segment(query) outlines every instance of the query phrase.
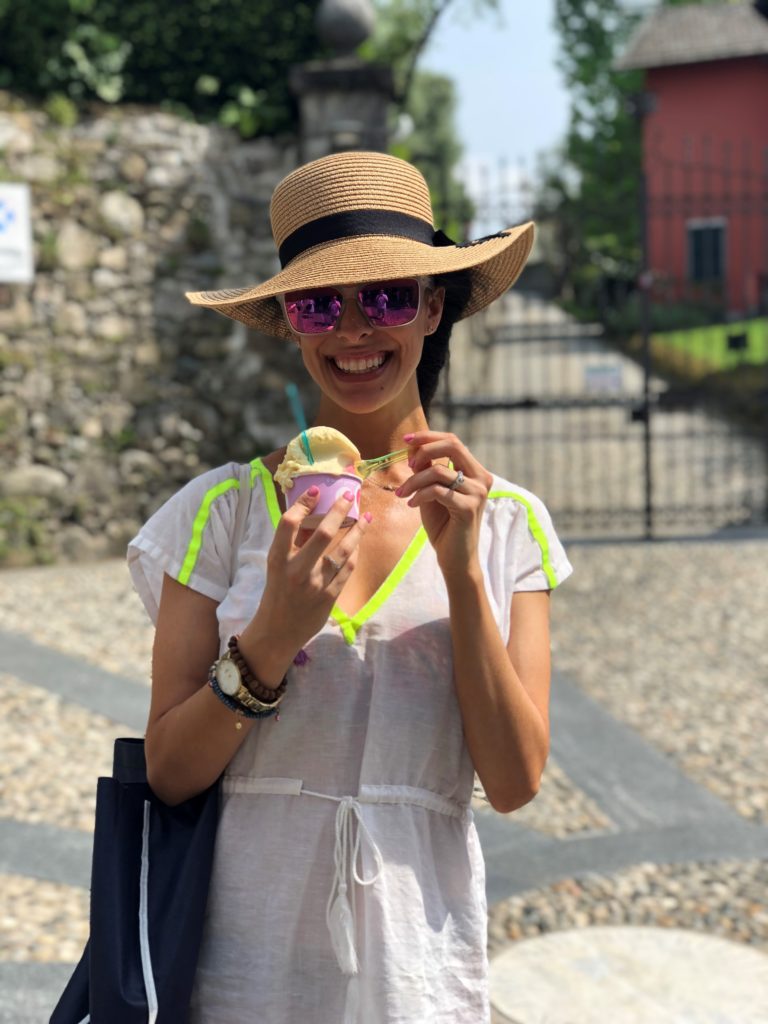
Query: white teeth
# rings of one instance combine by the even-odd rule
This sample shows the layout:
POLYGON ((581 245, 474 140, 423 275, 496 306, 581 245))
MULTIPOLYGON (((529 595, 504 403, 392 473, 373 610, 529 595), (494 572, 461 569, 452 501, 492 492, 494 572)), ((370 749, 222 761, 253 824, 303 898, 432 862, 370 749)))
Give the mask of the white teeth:
POLYGON ((353 359, 334 357, 333 361, 338 368, 347 373, 365 373, 372 369, 377 368, 382 365, 385 360, 385 354, 382 353, 374 356, 369 356, 363 359, 353 359))

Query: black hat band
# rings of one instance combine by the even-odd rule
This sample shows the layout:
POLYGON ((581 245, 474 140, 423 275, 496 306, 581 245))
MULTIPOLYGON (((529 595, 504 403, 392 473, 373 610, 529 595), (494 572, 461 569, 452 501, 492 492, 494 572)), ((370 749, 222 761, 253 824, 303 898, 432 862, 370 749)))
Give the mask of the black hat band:
POLYGON ((399 236, 431 246, 447 243, 435 240, 435 235, 439 235, 431 224, 419 218, 401 212, 377 209, 363 209, 342 212, 322 217, 303 225, 287 237, 279 248, 279 259, 282 268, 304 252, 317 245, 343 238, 368 235, 399 236))

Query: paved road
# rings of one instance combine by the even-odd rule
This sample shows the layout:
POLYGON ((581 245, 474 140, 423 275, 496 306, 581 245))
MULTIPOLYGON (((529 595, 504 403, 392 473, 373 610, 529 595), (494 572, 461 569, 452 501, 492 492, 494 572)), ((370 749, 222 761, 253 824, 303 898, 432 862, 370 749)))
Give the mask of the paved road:
MULTIPOLYGON (((726 804, 682 775, 672 762, 647 744, 637 733, 618 722, 563 676, 555 676, 552 697, 552 754, 564 770, 597 803, 614 824, 612 830, 572 839, 551 839, 486 810, 477 812, 476 820, 486 860, 488 901, 491 905, 516 893, 588 871, 612 871, 643 861, 667 863, 697 859, 746 859, 764 855, 768 847, 768 828, 749 824, 726 804)), ((109 674, 79 660, 0 631, 0 664, 12 676, 55 691, 66 699, 140 730, 146 719, 148 690, 132 680, 109 674)), ((0 871, 88 888, 92 839, 82 832, 0 819, 0 871)), ((41 1024, 60 991, 69 969, 60 965, 0 964, 0 1024, 41 1024)))

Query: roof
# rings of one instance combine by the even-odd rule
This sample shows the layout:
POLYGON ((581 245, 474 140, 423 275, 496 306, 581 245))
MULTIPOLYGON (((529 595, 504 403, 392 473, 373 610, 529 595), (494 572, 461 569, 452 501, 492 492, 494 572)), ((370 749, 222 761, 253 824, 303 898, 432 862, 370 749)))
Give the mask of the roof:
POLYGON ((656 9, 638 26, 630 38, 626 49, 613 65, 617 70, 644 69, 754 56, 768 55, 768 18, 762 16, 749 1, 706 5, 700 3, 656 9))

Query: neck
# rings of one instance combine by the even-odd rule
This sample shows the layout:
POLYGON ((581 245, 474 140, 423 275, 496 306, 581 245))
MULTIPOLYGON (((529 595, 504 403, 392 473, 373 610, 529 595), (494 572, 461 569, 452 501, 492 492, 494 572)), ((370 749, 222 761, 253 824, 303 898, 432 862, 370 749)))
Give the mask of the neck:
POLYGON ((408 408, 396 409, 391 405, 369 413, 356 413, 343 409, 323 396, 315 420, 315 424, 333 427, 350 439, 360 451, 362 458, 373 458, 407 447, 402 437, 406 434, 428 429, 428 424, 422 405, 417 402, 408 408))

